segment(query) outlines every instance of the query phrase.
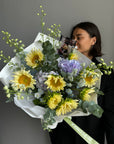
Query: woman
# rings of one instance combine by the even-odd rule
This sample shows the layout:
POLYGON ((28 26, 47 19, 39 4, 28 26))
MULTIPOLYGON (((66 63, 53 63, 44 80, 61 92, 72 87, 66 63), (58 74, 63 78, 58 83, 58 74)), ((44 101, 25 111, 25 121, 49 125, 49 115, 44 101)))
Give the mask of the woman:
MULTIPOLYGON (((103 74, 102 78, 101 79, 101 84, 100 88, 104 93, 104 95, 98 97, 98 103, 104 110, 104 112, 101 118, 98 118, 92 115, 88 116, 85 116, 73 117, 72 120, 74 122, 81 128, 97 141, 101 144, 104 144, 105 135, 106 133, 106 136, 108 144, 113 144, 114 142, 114 74, 112 71, 112 74, 108 76, 108 75, 103 74)), ((95 62, 96 66, 99 63, 96 58, 97 57, 102 56, 101 49, 101 38, 100 33, 96 25, 90 22, 84 22, 77 24, 72 30, 71 34, 71 38, 76 40, 77 41, 76 45, 78 50, 85 55, 94 62, 95 62)), ((52 144, 86 144, 86 143, 70 126, 64 122, 58 124, 57 128, 50 132, 50 136, 52 144)))

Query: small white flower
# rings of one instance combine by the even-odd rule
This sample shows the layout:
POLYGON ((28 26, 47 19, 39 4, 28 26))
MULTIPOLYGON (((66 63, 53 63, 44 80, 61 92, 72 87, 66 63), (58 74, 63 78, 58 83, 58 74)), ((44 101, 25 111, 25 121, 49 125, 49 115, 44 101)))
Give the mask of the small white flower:
POLYGON ((41 97, 40 93, 35 93, 34 97, 35 95, 35 98, 39 99, 41 97))
POLYGON ((35 95, 35 98, 39 99, 44 92, 42 89, 38 89, 38 91, 39 92, 35 93, 34 97, 35 95))

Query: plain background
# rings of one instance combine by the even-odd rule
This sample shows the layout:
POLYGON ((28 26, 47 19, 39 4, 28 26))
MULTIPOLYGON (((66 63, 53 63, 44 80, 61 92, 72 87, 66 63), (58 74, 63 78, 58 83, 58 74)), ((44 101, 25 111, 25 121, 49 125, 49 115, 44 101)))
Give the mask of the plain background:
MULTIPOLYGON (((12 38, 17 38, 23 41, 26 46, 30 45, 34 40, 38 32, 41 32, 40 19, 37 15, 37 12, 40 10, 39 5, 43 5, 45 12, 47 13, 46 20, 47 28, 52 24, 56 23, 61 25, 62 34, 66 36, 70 35, 71 28, 76 24, 82 21, 90 21, 95 23, 99 28, 101 33, 102 39, 102 46, 104 55, 103 57, 108 64, 113 59, 114 49, 114 27, 113 29, 114 23, 114 0, 57 0, 0 0, 0 30, 8 31, 12 36, 12 38)), ((4 91, 2 90, 3 86, 0 82, 0 144, 50 144, 50 140, 49 137, 48 132, 42 130, 41 123, 39 119, 34 119, 30 117, 23 111, 17 107, 12 103, 6 104, 5 101, 6 100, 4 91)), ((0 32, 0 50, 4 50, 4 54, 14 56, 13 52, 13 48, 9 48, 2 39, 1 40, 2 36, 0 32)), ((1 60, 0 65, 0 71, 5 64, 1 60)))

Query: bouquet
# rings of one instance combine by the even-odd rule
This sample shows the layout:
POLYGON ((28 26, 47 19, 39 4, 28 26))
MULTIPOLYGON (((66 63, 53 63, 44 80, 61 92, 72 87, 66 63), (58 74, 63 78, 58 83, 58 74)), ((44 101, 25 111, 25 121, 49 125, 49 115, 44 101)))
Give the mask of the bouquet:
MULTIPOLYGON (((87 116, 91 114, 101 118, 103 112, 102 108, 97 104, 97 95, 101 95, 104 93, 99 90, 100 86, 100 81, 102 73, 100 70, 101 67, 106 67, 105 73, 110 74, 110 69, 113 65, 112 61, 110 66, 107 67, 102 58, 102 65, 101 63, 97 66, 89 59, 78 51, 75 46, 76 42, 62 36, 61 41, 54 39, 54 36, 60 36, 60 30, 59 32, 58 27, 55 23, 47 30, 51 32, 49 36, 39 32, 34 42, 25 49, 21 41, 17 39, 10 39, 11 35, 7 32, 1 31, 4 35, 3 39, 5 39, 7 44, 15 47, 14 51, 17 55, 11 59, 10 56, 6 57, 3 55, 3 51, 1 51, 0 59, 3 58, 5 63, 7 63, 5 67, 1 70, 0 75, 0 79, 4 85, 4 90, 6 91, 6 95, 8 99, 7 102, 15 101, 13 102, 23 110, 29 115, 34 118, 40 118, 44 130, 49 130, 56 128, 57 124, 64 120, 84 139, 89 143, 98 143, 88 135, 75 124, 71 120, 71 116, 87 116), (51 29, 52 27, 55 31, 51 29)), ((41 11, 43 16, 46 15, 42 9, 41 11)), ((42 30, 45 24, 42 20, 42 30)))

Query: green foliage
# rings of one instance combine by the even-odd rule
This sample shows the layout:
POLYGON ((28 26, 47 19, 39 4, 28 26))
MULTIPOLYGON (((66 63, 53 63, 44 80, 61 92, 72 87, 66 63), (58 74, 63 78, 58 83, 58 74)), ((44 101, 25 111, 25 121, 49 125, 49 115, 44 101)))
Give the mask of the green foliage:
POLYGON ((44 41, 42 45, 43 49, 43 54, 46 55, 50 55, 52 53, 50 52, 55 53, 55 51, 52 46, 52 44, 48 41, 45 42, 44 41))
POLYGON ((101 63, 100 63, 96 66, 107 75, 110 75, 112 73, 111 70, 114 69, 114 64, 111 60, 110 63, 110 65, 108 65, 103 61, 105 60, 101 58, 101 63))
POLYGON ((24 51, 17 53, 16 56, 21 63, 15 63, 11 61, 8 63, 10 69, 15 72, 16 71, 18 71, 25 68, 26 64, 24 60, 22 59, 25 59, 25 55, 26 56, 24 51))
POLYGON ((40 5, 40 13, 37 13, 38 17, 39 15, 41 20, 41 25, 42 33, 44 33, 44 27, 45 25, 44 18, 47 14, 44 12, 43 7, 44 6, 40 5))
POLYGON ((3 60, 4 63, 8 63, 11 59, 10 56, 6 57, 3 53, 3 51, 0 51, 0 60, 4 59, 3 60))
POLYGON ((96 87, 94 88, 96 93, 96 94, 100 95, 104 95, 105 94, 96 87))
POLYGON ((48 72, 53 70, 54 71, 58 71, 58 64, 57 59, 59 56, 60 55, 56 54, 54 49, 53 48, 52 44, 48 41, 47 41, 42 44, 43 50, 43 54, 45 55, 45 59, 41 65, 38 67, 40 67, 39 71, 41 69, 43 71, 48 72))
POLYGON ((88 111, 94 115, 99 118, 102 116, 103 110, 99 105, 94 103, 93 101, 93 103, 91 102, 88 107, 88 111))
POLYGON ((87 113, 87 111, 99 118, 102 116, 103 110, 100 106, 93 101, 89 102, 90 101, 80 101, 79 103, 79 107, 81 107, 83 111, 83 112, 87 113))
MULTIPOLYGON (((12 35, 7 32, 2 31, 2 32, 4 35, 5 36, 1 39, 6 40, 6 44, 7 44, 11 47, 15 47, 14 51, 16 54, 17 56, 19 52, 23 51, 23 49, 25 46, 26 45, 22 44, 22 41, 17 39, 10 39, 11 36, 12 35)), ((3 53, 3 51, 0 51, 0 60, 2 60, 2 58, 4 63, 8 63, 11 59, 10 56, 8 56, 6 57, 3 53)))
POLYGON ((50 131, 50 128, 48 126, 53 124, 54 122, 55 124, 55 120, 54 117, 56 116, 55 111, 48 108, 47 108, 45 113, 43 117, 42 126, 44 130, 46 130, 50 131))
POLYGON ((61 25, 60 24, 58 25, 55 24, 51 25, 51 28, 47 28, 47 29, 50 33, 49 36, 56 39, 59 38, 60 38, 61 34, 61 31, 59 29, 61 25))
POLYGON ((36 98, 36 99, 33 100, 33 103, 36 105, 45 107, 45 101, 41 101, 41 100, 36 98))
POLYGON ((6 103, 11 102, 14 100, 15 94, 18 92, 16 91, 12 88, 11 84, 8 85, 10 86, 4 86, 4 89, 6 93, 8 100, 7 98, 6 103))
MULTIPOLYGON (((60 24, 58 25, 55 24, 51 25, 51 28, 47 28, 47 31, 51 33, 47 34, 53 38, 53 43, 54 45, 54 40, 55 42, 54 37, 55 39, 60 38, 61 34, 61 31, 59 29, 61 25, 60 24)), ((42 32, 43 34, 45 30, 45 24, 46 24, 44 20, 44 17, 48 14, 45 13, 42 5, 40 5, 40 12, 37 13, 38 16, 40 16, 40 19, 42 32)), ((43 37, 42 36, 42 38, 43 38, 43 37)))
POLYGON ((14 72, 17 71, 21 70, 23 67, 22 63, 20 67, 20 64, 18 63, 9 62, 8 64, 10 69, 14 72))
POLYGON ((11 96, 6 100, 6 103, 10 103, 10 102, 14 101, 14 99, 15 95, 13 94, 9 95, 11 96))

